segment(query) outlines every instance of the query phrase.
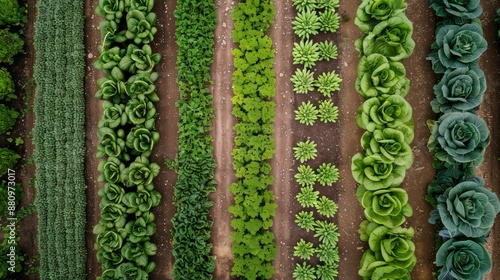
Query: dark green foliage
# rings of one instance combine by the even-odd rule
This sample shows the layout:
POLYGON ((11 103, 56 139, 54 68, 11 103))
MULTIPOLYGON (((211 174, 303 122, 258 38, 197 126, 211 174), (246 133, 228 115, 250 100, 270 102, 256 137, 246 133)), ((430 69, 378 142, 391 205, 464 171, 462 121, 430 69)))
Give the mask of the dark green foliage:
POLYGON ((10 108, 4 104, 0 104, 0 134, 4 134, 12 129, 16 121, 19 116, 19 114, 14 108, 10 108))
POLYGON ((18 0, 0 0, 0 26, 8 25, 17 26, 25 24, 27 21, 27 8, 24 6, 19 6, 18 0))
POLYGON ((0 29, 0 63, 4 63, 11 64, 14 62, 13 57, 19 53, 23 52, 24 41, 21 39, 17 33, 12 33, 7 29, 0 29))
POLYGON ((36 90, 35 110, 36 118, 33 137, 35 147, 34 156, 36 164, 36 185, 37 191, 36 202, 38 217, 38 229, 40 261, 40 279, 85 279, 87 254, 85 237, 86 229, 86 189, 84 169, 85 149, 85 108, 83 82, 85 77, 84 26, 84 5, 82 1, 60 0, 41 0, 36 2, 37 12, 37 19, 35 23, 35 31, 34 44, 37 56, 34 72, 35 81, 37 85, 36 90))
POLYGON ((9 168, 13 168, 21 156, 16 153, 13 151, 7 148, 0 148, 0 176, 1 176, 5 175, 8 171, 9 168))
POLYGON ((14 83, 10 74, 7 69, 3 68, 0 68, 0 100, 10 101, 12 99, 17 99, 17 97, 15 94, 15 90, 14 83))
POLYGON ((441 267, 441 272, 438 278, 439 280, 454 279, 482 279, 485 274, 490 270, 492 265, 491 258, 486 249, 483 245, 479 244, 472 240, 462 240, 450 239, 443 244, 439 249, 436 256, 436 266, 441 267))
POLYGON ((481 14, 483 10, 480 5, 480 0, 471 0, 467 1, 457 0, 431 0, 430 3, 432 4, 429 6, 435 10, 435 14, 439 17, 441 22, 445 23, 456 24, 461 24, 466 23, 476 18, 481 14))
POLYGON ((272 124, 274 116, 274 102, 270 100, 275 94, 275 74, 273 68, 273 60, 274 56, 271 39, 263 33, 271 26, 275 10, 272 1, 247 0, 238 4, 232 12, 232 16, 235 21, 235 28, 233 32, 233 38, 239 47, 233 50, 235 70, 233 76, 234 97, 231 99, 234 105, 233 114, 239 122, 234 127, 236 135, 233 153, 233 165, 237 174, 238 181, 231 186, 229 190, 233 193, 235 204, 228 209, 233 216, 231 237, 233 244, 234 265, 231 274, 247 279, 269 279, 274 271, 272 261, 276 255, 276 246, 273 235, 269 230, 273 223, 272 218, 275 213, 274 194, 266 188, 273 182, 273 178, 270 174, 271 168, 268 161, 274 153, 274 145, 272 124))

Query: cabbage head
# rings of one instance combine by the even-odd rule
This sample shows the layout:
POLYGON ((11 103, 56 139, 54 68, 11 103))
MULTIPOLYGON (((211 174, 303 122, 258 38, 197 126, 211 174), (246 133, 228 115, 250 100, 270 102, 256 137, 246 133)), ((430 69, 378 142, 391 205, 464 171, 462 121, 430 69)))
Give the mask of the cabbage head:
POLYGON ((483 35, 482 28, 477 24, 466 24, 462 26, 454 25, 445 25, 438 29, 436 36, 436 40, 431 47, 432 51, 428 58, 431 61, 434 72, 439 73, 443 73, 450 68, 458 68, 470 66, 476 66, 479 57, 487 48, 487 43, 483 35))
POLYGON ((484 149, 488 146, 490 139, 490 134, 487 126, 484 120, 471 113, 452 112, 444 114, 436 123, 432 130, 428 146, 430 150, 435 152, 435 156, 440 160, 453 164, 463 163, 478 166, 483 160, 484 149))
POLYGON ((377 154, 369 156, 365 156, 361 153, 357 153, 352 157, 351 171, 354 178, 358 183, 362 184, 365 189, 374 191, 380 189, 399 186, 402 182, 406 173, 406 168, 403 166, 399 166, 392 163, 386 163, 382 160, 380 155, 377 154))
POLYGON ((407 3, 403 0, 364 0, 359 4, 356 14, 355 23, 363 33, 368 33, 372 30, 374 25, 380 21, 386 20, 390 18, 403 12, 407 7, 407 3))
POLYGON ((409 270, 387 262, 381 260, 377 260, 373 251, 368 250, 363 253, 361 260, 361 267, 358 272, 359 275, 363 277, 364 280, 385 280, 389 279, 408 280, 412 279, 409 273, 409 270))
POLYGON ((438 280, 448 280, 458 279, 462 280, 473 279, 483 279, 483 277, 490 269, 492 265, 491 258, 489 254, 483 245, 479 244, 472 240, 460 240, 450 239, 440 246, 436 256, 436 264, 438 267, 442 267, 438 280))
POLYGON ((373 97, 377 97, 385 99, 392 95, 399 95, 404 97, 408 94, 410 82, 406 76, 406 72, 403 64, 399 62, 393 62, 383 55, 379 54, 372 54, 368 56, 362 56, 357 67, 357 78, 355 84, 356 90, 366 99, 373 97))
POLYGON ((386 188, 372 191, 368 190, 362 185, 358 187, 356 194, 364 209, 364 214, 367 220, 375 222, 388 228, 394 228, 400 226, 405 222, 406 218, 413 214, 411 206, 408 203, 408 195, 404 189, 398 187, 392 188, 386 188))
POLYGON ((409 168, 413 162, 413 154, 410 145, 414 135, 413 131, 406 126, 402 126, 397 129, 390 128, 376 129, 372 132, 366 130, 361 139, 361 144, 367 155, 379 154, 384 162, 391 163, 409 168))
POLYGON ((496 216, 500 211, 500 203, 496 194, 485 188, 483 180, 468 180, 458 184, 452 188, 447 189, 438 199, 438 203, 437 207, 441 221, 448 231, 457 231, 470 238, 481 237, 488 235, 493 224, 496 216))
POLYGON ((397 128, 404 125, 409 125, 412 120, 412 107, 404 98, 398 95, 393 95, 384 100, 380 100, 374 97, 367 100, 358 108, 358 113, 356 119, 358 126, 369 131, 373 131, 376 129, 381 129, 387 127, 397 128))
POLYGON ((453 23, 459 24, 463 22, 477 18, 483 11, 480 5, 480 0, 431 0, 430 3, 431 3, 430 7, 434 9, 438 17, 444 18, 448 20, 448 22, 453 23))
POLYGON ((471 111, 481 104, 486 88, 486 81, 483 71, 476 67, 464 67, 460 68, 447 70, 439 83, 434 86, 435 99, 431 101, 431 105, 434 112, 467 111, 471 111))
POLYGON ((360 52, 360 55, 365 55, 367 56, 375 53, 382 54, 392 61, 399 61, 410 56, 413 52, 415 45, 415 41, 411 38, 413 31, 413 26, 410 20, 402 13, 381 22, 374 26, 373 30, 362 37, 355 42, 356 49, 360 52))

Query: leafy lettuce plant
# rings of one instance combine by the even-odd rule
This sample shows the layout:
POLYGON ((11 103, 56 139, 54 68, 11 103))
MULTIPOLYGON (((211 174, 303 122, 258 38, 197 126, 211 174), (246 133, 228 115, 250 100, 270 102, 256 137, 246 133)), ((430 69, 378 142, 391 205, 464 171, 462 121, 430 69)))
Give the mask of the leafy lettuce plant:
POLYGON ((123 204, 126 206, 126 212, 129 214, 135 214, 135 216, 140 216, 151 209, 151 207, 155 207, 159 205, 161 199, 161 195, 158 191, 154 190, 153 184, 147 185, 139 185, 136 192, 129 192, 124 195, 122 199, 123 204))
POLYGON ((448 239, 439 249, 436 256, 436 265, 442 268, 437 280, 458 279, 483 279, 483 276, 490 270, 492 265, 491 258, 484 246, 472 240, 464 240, 448 239))
POLYGON ((146 157, 150 156, 154 145, 159 141, 160 137, 159 133, 155 131, 146 128, 134 127, 126 137, 126 146, 132 150, 132 154, 138 156, 136 155, 141 155, 146 157))
POLYGON ((375 53, 382 54, 392 61, 399 61, 410 56, 413 52, 416 43, 412 40, 413 26, 410 20, 402 13, 401 13, 377 24, 371 31, 355 42, 356 49, 360 52, 360 56, 367 56, 375 53))
POLYGON ((413 154, 410 146, 408 145, 412 142, 414 135, 413 131, 406 126, 402 126, 397 128, 391 128, 375 129, 373 132, 367 131, 362 135, 361 144, 367 155, 371 155, 378 154, 383 161, 387 163, 392 163, 409 168, 413 162, 413 154))
POLYGON ((160 170, 160 166, 156 163, 150 162, 148 158, 143 156, 138 156, 130 165, 129 167, 123 169, 121 173, 121 180, 127 187, 143 185, 148 185, 152 183, 153 178, 159 174, 160 170))
POLYGON ((433 70, 439 74, 447 71, 445 70, 471 66, 477 66, 477 61, 480 56, 487 48, 487 43, 483 35, 482 27, 478 24, 466 24, 462 26, 454 25, 444 25, 438 29, 435 42, 431 45, 431 52, 427 59, 431 61, 433 70))
POLYGON ((496 216, 500 211, 500 203, 496 194, 484 187, 484 180, 478 178, 475 180, 469 180, 459 183, 455 186, 446 190, 443 195, 439 196, 437 200, 437 209, 441 221, 448 231, 454 232, 458 232, 470 238, 484 237, 488 235, 493 224, 496 216))
POLYGON ((13 108, 11 108, 3 104, 0 104, 0 134, 6 134, 4 133, 11 131, 14 126, 19 116, 19 112, 18 112, 13 108))
POLYGON ((339 27, 340 17, 340 15, 333 9, 326 9, 326 10, 320 13, 319 16, 320 27, 320 31, 325 32, 331 32, 333 33, 337 31, 339 27))
POLYGON ((103 114, 101 118, 98 123, 98 128, 105 127, 116 128, 116 127, 125 125, 127 123, 128 119, 127 115, 125 111, 125 104, 114 104, 108 101, 104 101, 102 104, 103 114))
POLYGON ((293 64, 297 64, 302 65, 306 68, 311 68, 316 65, 316 63, 319 59, 320 54, 319 45, 311 40, 302 40, 298 43, 294 43, 294 47, 292 51, 293 60, 293 64))
POLYGON ((102 46, 98 46, 98 50, 100 53, 99 59, 94 63, 94 67, 102 71, 107 75, 110 75, 113 68, 118 66, 118 64, 127 51, 117 46, 107 49, 102 46))
POLYGON ((130 40, 133 40, 135 44, 139 45, 142 44, 148 44, 152 42, 157 31, 155 24, 157 18, 156 14, 152 12, 146 15, 142 12, 138 10, 132 10, 127 13, 126 19, 127 23, 127 30, 125 33, 125 37, 130 40))
POLYGON ((125 152, 125 144, 124 137, 125 139, 125 134, 123 129, 114 130, 108 127, 101 127, 98 131, 98 136, 100 141, 96 151, 98 151, 96 157, 101 158, 105 156, 114 157, 127 161, 130 160, 130 156, 125 152))
POLYGON ((358 126, 369 131, 373 131, 376 129, 381 129, 385 127, 397 128, 406 125, 408 126, 412 120, 412 107, 404 98, 398 95, 392 95, 385 100, 381 100, 375 97, 368 99, 359 107, 356 119, 358 126))
POLYGON ((106 21, 103 21, 99 24, 99 28, 103 42, 103 46, 108 46, 112 44, 113 43, 122 43, 126 41, 127 39, 124 34, 127 31, 123 30, 120 31, 120 29, 118 25, 115 21, 104 20, 106 21))
POLYGON ((133 44, 129 44, 127 48, 126 54, 120 61, 118 66, 121 70, 133 73, 149 75, 152 71, 153 67, 158 64, 161 58, 160 54, 156 53, 154 55, 151 48, 149 44, 144 44, 141 48, 133 44))
POLYGON ((130 77, 125 85, 126 89, 125 90, 126 94, 131 98, 138 98, 142 99, 143 97, 147 98, 150 102, 158 102, 159 98, 154 83, 158 77, 158 72, 152 72, 149 76, 145 75, 134 75, 130 77))
POLYGON ((338 107, 334 105, 332 101, 330 100, 321 100, 319 101, 318 114, 319 120, 326 123, 333 122, 333 123, 337 121, 339 112, 338 107))
POLYGON ((294 86, 293 90, 294 90, 295 93, 302 94, 306 94, 311 91, 314 90, 314 76, 313 78, 314 73, 310 70, 305 68, 304 69, 300 69, 298 68, 295 72, 293 76, 292 74, 291 80, 294 86))
POLYGON ((138 10, 146 14, 147 13, 151 12, 154 6, 154 0, 125 0, 126 5, 125 10, 128 12, 132 10, 138 10))
POLYGON ((380 155, 377 154, 366 156, 361 153, 358 153, 353 156, 352 161, 351 169, 354 179, 368 190, 376 191, 380 189, 399 186, 402 182, 405 176, 406 172, 405 166, 401 166, 390 163, 385 163, 380 155))
POLYGON ((12 150, 8 148, 0 148, 0 176, 2 176, 8 172, 8 169, 14 167, 14 166, 18 161, 18 160, 22 157, 12 150))
POLYGON ((96 8, 96 14, 104 18, 109 21, 114 21, 119 24, 121 18, 122 18, 125 7, 125 3, 124 0, 99 0, 99 4, 96 8))
POLYGON ((363 277, 364 280, 382 280, 391 279, 410 280, 411 278, 409 270, 387 262, 379 260, 377 260, 374 254, 371 250, 366 250, 362 256, 361 261, 361 267, 358 272, 359 275, 363 277))
POLYGON ((435 13, 438 17, 443 18, 445 24, 461 24, 469 22, 474 19, 478 17, 483 11, 480 5, 480 0, 466 0, 468 1, 460 0, 431 0, 430 3, 431 3, 430 7, 434 9, 435 13))
POLYGON ((408 94, 410 83, 409 79, 406 76, 405 66, 399 62, 393 62, 383 55, 379 54, 372 54, 368 56, 362 56, 357 67, 357 78, 355 83, 355 87, 358 93, 366 99, 373 97, 377 97, 381 99, 386 99, 392 95, 398 95, 404 97, 408 94))
POLYGON ((0 26, 9 25, 13 26, 14 25, 21 25, 27 22, 27 6, 19 6, 18 0, 0 0, 0 26))
POLYGON ((442 115, 434 125, 431 134, 428 145, 429 149, 435 153, 435 157, 442 161, 452 164, 462 163, 477 166, 483 161, 484 150, 488 146, 490 139, 490 134, 486 122, 472 113, 464 112, 453 112, 442 115))
POLYGON ((117 184, 110 183, 106 183, 103 188, 99 189, 98 195, 103 198, 102 199, 100 204, 101 208, 109 204, 116 204, 121 203, 123 198, 125 194, 125 192, 124 188, 117 184))
POLYGON ((149 212, 145 212, 135 220, 130 221, 126 224, 124 228, 128 235, 126 239, 133 243, 142 243, 146 242, 150 240, 150 236, 156 231, 156 226, 154 222, 155 217, 154 217, 153 213, 149 212))
POLYGON ((144 98, 135 98, 129 100, 125 108, 125 113, 127 114, 129 122, 135 125, 143 125, 146 129, 153 130, 155 121, 157 117, 157 113, 154 104, 150 101, 144 98))
POLYGON ((364 0, 359 4, 356 14, 355 23, 358 27, 363 33, 369 33, 373 28, 379 21, 383 21, 395 16, 405 11, 407 7, 407 3, 403 0, 364 0))
POLYGON ((319 56, 319 60, 324 60, 329 61, 332 59, 337 59, 338 57, 338 47, 331 41, 324 41, 319 43, 318 42, 319 56))
POLYGON ((468 111, 472 112, 475 108, 479 106, 482 101, 484 93, 486 89, 486 81, 484 73, 482 70, 476 67, 462 67, 455 69, 448 69, 438 84, 434 86, 434 91, 436 98, 431 101, 431 105, 434 112, 439 113, 439 112, 462 111, 468 111))
POLYGON ((101 161, 100 160, 98 167, 98 171, 100 172, 100 176, 98 177, 98 181, 100 182, 104 182, 119 183, 121 179, 122 174, 125 168, 125 164, 121 162, 118 158, 114 157, 110 157, 106 159, 101 161))
POLYGON ((3 68, 0 68, 0 100, 2 100, 9 101, 13 99, 17 99, 17 97, 15 94, 15 88, 14 83, 10 74, 7 69, 3 68))
POLYGON ((137 266, 142 267, 146 267, 149 263, 149 257, 147 256, 152 256, 156 254, 157 249, 156 245, 148 241, 141 243, 126 242, 120 251, 123 256, 126 260, 133 261, 137 266))
POLYGON ((23 52, 24 41, 19 37, 19 34, 15 33, 11 33, 8 28, 6 29, 0 29, 0 63, 6 63, 12 65, 14 61, 13 57, 19 53, 23 52))

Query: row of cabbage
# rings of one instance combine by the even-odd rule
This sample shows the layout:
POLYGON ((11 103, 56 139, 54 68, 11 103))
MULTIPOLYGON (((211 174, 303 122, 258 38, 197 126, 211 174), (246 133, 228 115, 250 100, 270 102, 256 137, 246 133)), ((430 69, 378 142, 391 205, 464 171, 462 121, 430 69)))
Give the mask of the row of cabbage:
POLYGON ((485 74, 479 67, 478 60, 487 47, 478 16, 483 12, 479 0, 472 0, 467 2, 431 0, 431 6, 437 15, 436 39, 431 48, 431 52, 428 57, 439 81, 434 87, 435 98, 431 102, 432 110, 439 114, 439 119, 428 122, 431 132, 428 147, 434 154, 433 164, 437 173, 436 178, 429 184, 427 199, 435 208, 431 213, 429 222, 436 225, 439 235, 437 243, 439 247, 436 256, 436 264, 439 270, 437 274, 438 279, 482 279, 492 266, 491 259, 484 245, 494 222, 495 217, 500 210, 500 203, 497 196, 485 187, 483 179, 475 176, 475 168, 481 164, 484 152, 490 141, 490 135, 486 122, 476 115, 476 110, 482 101, 486 88, 485 74))
POLYGON ((413 26, 405 14, 407 3, 402 0, 387 1, 363 0, 357 10, 355 23, 364 34, 354 43, 360 54, 360 61, 357 68, 356 89, 366 101, 359 107, 356 119, 358 126, 366 130, 361 139, 361 144, 364 151, 354 155, 352 159, 352 175, 359 184, 356 194, 360 203, 363 207, 366 220, 362 221, 359 232, 361 241, 369 242, 369 249, 362 254, 359 275, 366 279, 409 279, 411 271, 416 264, 415 245, 412 240, 415 229, 402 227, 408 217, 412 215, 412 209, 408 201, 408 194, 401 186, 407 169, 413 164, 413 156, 410 144, 414 137, 411 105, 404 98, 409 92, 409 80, 406 76, 405 68, 401 61, 412 54, 415 44, 412 38, 413 26))
POLYGON ((85 152, 85 108, 83 83, 85 74, 84 49, 84 3, 70 0, 40 0, 36 2, 37 16, 35 27, 34 45, 37 57, 34 68, 34 77, 36 84, 36 95, 34 107, 36 118, 33 134, 34 158, 36 165, 36 205, 38 213, 38 240, 40 259, 40 279, 86 279, 86 270, 87 252, 85 239, 86 225, 86 203, 84 166, 85 152))
MULTIPOLYGON (((337 225, 332 221, 338 209, 337 204, 331 199, 324 195, 320 197, 320 191, 315 189, 315 185, 332 186, 339 178, 339 169, 331 163, 322 163, 314 169, 307 162, 315 159, 318 154, 317 145, 311 138, 297 143, 293 150, 295 159, 301 163, 298 168, 294 178, 301 187, 296 199, 303 208, 296 216, 296 224, 308 233, 313 231, 299 240, 294 249, 294 255, 300 259, 296 264, 292 275, 294 279, 334 279, 338 274, 338 264, 339 258, 337 245, 339 236, 337 225)), ((339 6, 339 1, 309 1, 293 0, 293 4, 297 13, 292 23, 295 35, 301 39, 295 44, 292 52, 294 64, 299 66, 291 78, 294 94, 307 94, 317 91, 321 96, 317 106, 309 100, 301 103, 295 113, 295 120, 308 126, 313 126, 318 119, 325 123, 335 123, 338 118, 338 108, 331 99, 333 94, 340 89, 341 77, 334 71, 320 73, 317 67, 322 61, 327 62, 338 57, 337 47, 330 39, 319 42, 320 36, 335 33, 339 27, 340 17, 336 10, 339 6)), ((317 99, 312 93, 307 99, 317 99)))
POLYGON ((216 21, 215 5, 213 0, 178 0, 174 14, 176 21, 176 40, 178 48, 177 59, 178 82, 180 93, 180 100, 176 103, 179 110, 178 135, 178 152, 176 162, 178 178, 174 188, 174 201, 177 210, 173 218, 173 254, 175 258, 172 274, 174 279, 212 279, 212 274, 214 270, 214 258, 211 254, 212 245, 209 241, 213 222, 209 218, 209 211, 213 203, 208 197, 215 189, 216 184, 214 177, 215 161, 213 155, 212 138, 207 135, 212 126, 213 110, 211 106, 213 101, 209 86, 212 82, 210 75, 210 69, 213 59, 214 32, 216 21))
POLYGON ((160 172, 160 165, 149 160, 154 146, 159 140, 160 136, 154 127, 157 114, 154 103, 160 101, 154 83, 158 76, 153 70, 160 60, 160 55, 152 51, 151 44, 157 31, 155 24, 157 17, 152 11, 155 1, 109 1, 101 0, 95 12, 104 19, 99 26, 103 44, 99 47, 100 57, 93 65, 106 75, 96 81, 99 88, 96 94, 97 98, 103 100, 102 104, 103 114, 98 123, 98 133, 99 141, 97 157, 101 159, 98 166, 99 176, 98 181, 105 183, 98 193, 102 198, 99 205, 101 209, 100 220, 93 230, 97 236, 95 246, 98 258, 104 273, 97 279, 146 279, 157 265, 149 258, 156 254, 157 246, 151 242, 151 236, 156 232, 155 217, 151 210, 160 203, 161 195, 154 187, 153 180, 160 172))
POLYGON ((234 107, 232 112, 238 121, 233 128, 235 132, 233 155, 233 166, 236 172, 237 181, 231 185, 230 190, 234 196, 234 204, 230 207, 229 211, 233 216, 231 223, 233 230, 231 234, 234 263, 231 274, 245 279, 270 279, 274 272, 274 267, 272 263, 277 253, 274 235, 270 230, 275 212, 274 193, 267 188, 274 182, 269 161, 275 152, 275 143, 273 137, 274 128, 273 124, 275 103, 271 100, 275 93, 274 53, 271 39, 265 33, 270 27, 274 19, 275 9, 271 0, 247 0, 241 2, 233 8, 232 15, 234 22, 233 40, 239 45, 232 52, 234 59, 233 88, 234 94, 232 101, 234 107))

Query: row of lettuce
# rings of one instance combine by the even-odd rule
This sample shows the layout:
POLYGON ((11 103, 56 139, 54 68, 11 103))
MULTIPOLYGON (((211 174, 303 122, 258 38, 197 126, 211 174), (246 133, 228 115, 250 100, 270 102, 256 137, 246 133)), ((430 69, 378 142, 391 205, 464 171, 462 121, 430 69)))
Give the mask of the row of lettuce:
POLYGON ((104 77, 97 81, 98 89, 96 97, 102 100, 102 116, 98 123, 98 133, 99 141, 97 156, 100 160, 98 170, 100 174, 98 180, 105 185, 99 190, 101 214, 98 224, 92 229, 96 237, 95 249, 98 250, 97 256, 104 273, 97 279, 146 279, 157 265, 149 258, 156 254, 157 246, 151 242, 151 236, 156 232, 155 217, 151 209, 160 204, 161 194, 154 188, 153 179, 160 173, 160 165, 150 161, 153 147, 159 140, 160 136, 154 127, 157 114, 154 103, 160 101, 154 83, 159 76, 153 69, 160 59, 160 55, 152 52, 151 44, 157 31, 155 24, 157 16, 152 11, 155 1, 120 1, 117 6, 115 2, 101 1, 95 12, 104 19, 99 26, 103 44, 99 47, 100 57, 93 65, 104 73, 104 77))
MULTIPOLYGON (((334 105, 332 98, 333 94, 340 89, 341 78, 334 70, 322 73, 319 69, 331 69, 335 64, 330 61, 337 59, 338 55, 337 47, 331 39, 321 40, 322 36, 327 35, 329 39, 339 28, 340 17, 336 10, 339 6, 339 1, 300 1, 294 0, 293 5, 297 13, 292 22, 294 33, 300 40, 295 43, 292 51, 293 63, 298 66, 291 78, 294 93, 299 95, 295 98, 305 99, 295 111, 295 120, 307 126, 319 127, 315 123, 318 119, 325 123, 335 123, 338 118, 338 107, 334 105), (319 99, 318 106, 310 101, 319 99)), ((316 189, 317 185, 323 186, 332 186, 339 178, 339 169, 331 163, 321 162, 317 164, 318 153, 325 155, 326 151, 318 150, 313 136, 305 140, 297 142, 293 150, 295 159, 300 163, 294 176, 300 189, 296 197, 297 201, 302 208, 296 215, 295 223, 305 231, 300 234, 300 239, 294 247, 294 256, 299 258, 292 275, 293 279, 303 280, 312 279, 335 279, 338 274, 338 268, 339 256, 337 244, 340 236, 337 225, 332 221, 338 209, 336 202, 324 194, 325 190, 320 191, 316 189), (313 170, 312 165, 318 165, 313 170)), ((306 128, 305 133, 311 135, 306 128)))
POLYGON ((86 275, 86 264, 87 258, 85 238, 86 224, 86 204, 84 163, 85 155, 85 130, 84 126, 85 116, 84 87, 85 66, 84 57, 84 3, 67 0, 40 0, 36 2, 37 16, 35 27, 34 45, 37 59, 34 68, 34 77, 36 84, 36 97, 34 107, 36 118, 33 134, 34 158, 36 165, 36 203, 38 214, 38 240, 40 260, 39 274, 41 279, 84 279, 86 275))
POLYGON ((486 122, 475 114, 481 102, 486 89, 485 73, 478 67, 478 60, 487 47, 478 16, 483 12, 479 0, 455 3, 431 0, 431 5, 437 16, 436 39, 431 48, 431 52, 428 57, 439 81, 434 87, 435 98, 431 102, 432 110, 439 114, 439 119, 428 122, 431 133, 428 144, 429 149, 434 153, 433 165, 436 170, 436 178, 429 184, 427 198, 434 208, 430 215, 429 222, 436 225, 438 232, 436 263, 438 270, 436 274, 438 279, 482 279, 492 266, 491 258, 484 245, 492 227, 496 216, 500 210, 499 198, 485 186, 484 179, 475 175, 475 168, 481 164, 484 152, 490 141, 490 134, 486 122))
POLYGON ((404 0, 386 1, 382 6, 377 0, 363 0, 357 10, 355 23, 364 34, 354 43, 361 58, 357 68, 356 90, 366 101, 359 107, 356 119, 358 126, 366 130, 361 139, 361 145, 364 151, 354 155, 352 159, 352 175, 359 184, 356 193, 359 203, 363 206, 365 219, 360 225, 360 240, 367 242, 370 248, 363 253, 358 273, 365 279, 409 279, 412 270, 416 263, 415 246, 412 240, 415 232, 413 228, 402 227, 408 217, 412 215, 412 208, 408 202, 408 194, 401 186, 405 177, 406 170, 413 164, 413 156, 410 145, 414 137, 412 113, 412 108, 405 98, 409 91, 409 80, 406 76, 405 66, 400 62, 412 54, 415 44, 412 38, 413 26, 405 14, 407 4, 404 0))
POLYGON ((0 177, 3 179, 0 185, 0 217, 2 241, 0 244, 0 279, 4 279, 16 277, 21 277, 17 274, 21 271, 24 258, 19 246, 20 237, 18 233, 19 225, 13 228, 7 227, 7 219, 11 218, 16 218, 21 219, 20 204, 23 193, 23 188, 16 180, 19 176, 15 176, 16 164, 22 155, 15 153, 13 145, 21 145, 22 139, 14 141, 11 132, 18 119, 22 117, 20 112, 12 107, 14 100, 18 99, 18 95, 15 84, 21 81, 14 81, 7 67, 18 61, 14 56, 23 51, 24 42, 21 33, 23 27, 27 21, 27 11, 26 6, 20 6, 17 1, 5 1, 0 7, 0 103, 0 136, 7 138, 0 149, 0 177), (11 231, 15 233, 10 239, 11 231))

